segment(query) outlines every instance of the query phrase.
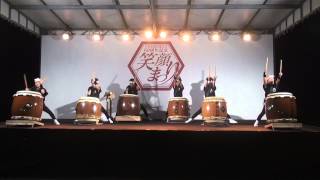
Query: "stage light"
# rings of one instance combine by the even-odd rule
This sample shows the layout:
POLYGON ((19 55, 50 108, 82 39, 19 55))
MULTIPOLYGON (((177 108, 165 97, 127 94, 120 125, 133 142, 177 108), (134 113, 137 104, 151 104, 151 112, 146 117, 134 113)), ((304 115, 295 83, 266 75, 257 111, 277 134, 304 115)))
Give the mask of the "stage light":
POLYGON ((183 31, 185 32, 181 32, 178 34, 180 39, 185 42, 189 42, 193 40, 194 40, 195 37, 194 36, 192 32, 190 31, 183 31))
POLYGON ((102 35, 97 34, 93 34, 92 36, 92 40, 95 41, 100 41, 102 39, 101 36, 102 35))
POLYGON ((247 33, 244 33, 242 37, 244 41, 248 42, 252 40, 252 38, 251 34, 247 33))
POLYGON ((165 39, 167 36, 167 32, 165 31, 161 31, 159 35, 161 39, 165 39))
POLYGON ((219 32, 213 32, 209 34, 209 40, 214 41, 220 41, 221 40, 221 36, 219 32))
POLYGON ((130 39, 130 35, 128 34, 124 34, 121 36, 123 41, 129 41, 130 39))
POLYGON ((147 39, 151 39, 153 36, 153 32, 149 30, 145 31, 145 36, 147 39))
POLYGON ((94 32, 89 32, 88 34, 88 38, 95 42, 97 42, 102 41, 104 37, 104 33, 101 31, 92 31, 94 32))
POLYGON ((182 35, 182 39, 184 42, 188 42, 192 39, 191 38, 190 34, 186 33, 182 35))
POLYGON ((223 41, 227 40, 229 36, 227 35, 229 34, 223 31, 211 31, 213 32, 208 32, 208 38, 210 41, 217 42, 223 41))
POLYGON ((127 42, 128 41, 132 41, 134 38, 134 32, 126 31, 120 31, 115 33, 117 39, 123 41, 127 42))
POLYGON ((220 35, 216 33, 212 35, 212 39, 215 41, 219 41, 220 39, 220 35))
POLYGON ((70 38, 70 34, 66 32, 62 34, 62 39, 65 40, 69 40, 70 38))

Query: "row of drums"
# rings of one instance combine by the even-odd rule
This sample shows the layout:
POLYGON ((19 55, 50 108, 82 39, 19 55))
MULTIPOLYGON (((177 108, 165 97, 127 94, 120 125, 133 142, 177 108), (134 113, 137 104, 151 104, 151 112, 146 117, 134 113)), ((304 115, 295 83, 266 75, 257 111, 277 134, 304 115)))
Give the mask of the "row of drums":
MULTIPOLYGON (((296 97, 291 94, 293 93, 281 92, 278 93, 273 93, 268 95, 265 100, 265 108, 267 120, 268 123, 289 122, 297 122, 297 116, 296 97)), ((220 97, 207 97, 202 101, 201 112, 203 120, 207 123, 225 123, 228 116, 227 109, 227 104, 224 98, 220 97)), ((184 98, 170 98, 168 106, 168 119, 172 121, 184 121, 189 118, 189 111, 190 107, 189 106, 188 99, 184 98)))
MULTIPOLYGON (((278 93, 273 93, 268 95, 265 100, 265 108, 268 123, 277 122, 293 122, 297 121, 296 97, 289 93, 282 92, 278 93)), ((30 120, 41 121, 41 117, 43 108, 43 98, 40 93, 31 91, 19 91, 13 96, 12 111, 11 119, 20 120, 30 120)), ((227 104, 224 98, 220 97, 207 97, 202 101, 201 112, 204 121, 208 123, 224 123, 226 120, 228 115, 227 110, 227 104)), ((116 119, 123 120, 123 121, 128 120, 140 121, 140 98, 136 95, 125 94, 120 95, 117 107, 117 112, 116 119)), ((75 119, 80 120, 99 121, 101 117, 101 110, 102 106, 100 101, 98 98, 90 97, 81 97, 78 101, 76 107, 76 115, 75 119)), ((170 98, 168 104, 167 113, 169 121, 178 122, 183 122, 190 117, 190 108, 188 99, 180 97, 170 98)))
MULTIPOLYGON (((127 94, 122 94, 124 95, 120 95, 117 107, 117 113, 116 120, 119 121, 140 121, 141 119, 139 113, 140 115, 140 101, 138 96, 137 95, 127 94)), ((92 97, 81 97, 78 102, 76 106, 76 119, 80 121, 99 121, 99 120, 101 116, 101 110, 102 106, 100 101, 98 98, 92 97)))
MULTIPOLYGON (((201 108, 201 112, 203 119, 205 122, 210 123, 224 123, 227 117, 227 104, 224 98, 220 97, 206 97, 203 101, 201 108)), ((169 101, 167 110, 168 114, 168 121, 174 122, 178 122, 187 120, 190 116, 190 108, 189 103, 187 98, 177 97, 173 98, 170 98, 169 101)))

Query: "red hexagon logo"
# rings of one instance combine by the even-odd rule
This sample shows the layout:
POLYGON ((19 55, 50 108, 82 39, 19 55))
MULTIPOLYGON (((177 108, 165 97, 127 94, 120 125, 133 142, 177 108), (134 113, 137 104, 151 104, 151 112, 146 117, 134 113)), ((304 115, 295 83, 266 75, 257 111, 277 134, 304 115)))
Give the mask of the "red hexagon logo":
POLYGON ((179 76, 182 71, 184 67, 184 64, 173 46, 170 41, 153 41, 151 42, 141 42, 139 46, 128 65, 129 69, 136 80, 139 86, 143 90, 169 90, 173 87, 174 76, 179 76))

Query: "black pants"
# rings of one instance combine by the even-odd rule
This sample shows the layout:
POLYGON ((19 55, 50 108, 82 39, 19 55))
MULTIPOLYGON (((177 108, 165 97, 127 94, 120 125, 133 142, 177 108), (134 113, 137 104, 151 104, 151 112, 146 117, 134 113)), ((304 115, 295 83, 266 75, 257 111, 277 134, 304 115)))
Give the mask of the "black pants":
POLYGON ((43 105, 43 111, 49 114, 52 119, 56 119, 56 118, 52 111, 44 104, 43 105))
MULTIPOLYGON (((193 119, 197 116, 202 113, 202 109, 201 108, 195 112, 192 116, 192 120, 193 119)), ((228 113, 227 115, 227 119, 231 119, 230 115, 228 113)))
POLYGON ((105 115, 108 119, 112 117, 108 114, 108 113, 103 106, 101 106, 101 110, 105 115))
POLYGON ((264 105, 261 112, 257 118, 257 121, 260 122, 262 118, 265 114, 265 102, 264 100, 264 105))
POLYGON ((141 109, 144 113, 147 118, 149 117, 146 109, 143 104, 140 104, 140 107, 141 109))

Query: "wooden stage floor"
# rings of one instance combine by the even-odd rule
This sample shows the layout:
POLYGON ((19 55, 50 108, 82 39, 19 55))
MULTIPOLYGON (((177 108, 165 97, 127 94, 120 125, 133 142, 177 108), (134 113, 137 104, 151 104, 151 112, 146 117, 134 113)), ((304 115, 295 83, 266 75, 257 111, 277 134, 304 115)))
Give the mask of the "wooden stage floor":
MULTIPOLYGON (((200 132, 202 131, 207 132, 213 131, 248 132, 270 132, 274 130, 265 128, 264 129, 264 125, 257 127, 253 127, 253 125, 245 124, 234 124, 227 126, 219 127, 213 126, 203 125, 199 122, 187 124, 177 123, 167 123, 155 122, 125 123, 121 122, 121 123, 108 124, 90 125, 76 125, 69 123, 62 124, 58 126, 46 122, 44 126, 38 126, 33 128, 27 127, 8 127, 11 128, 40 129, 61 130, 91 130, 122 131, 177 131, 200 132)), ((308 125, 304 125, 303 128, 298 130, 294 129, 284 129, 280 131, 311 132, 320 132, 320 127, 312 126, 308 125)), ((3 121, 0 125, 0 128, 7 128, 3 121)))

